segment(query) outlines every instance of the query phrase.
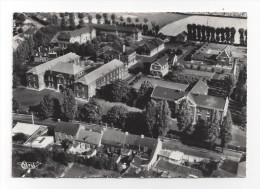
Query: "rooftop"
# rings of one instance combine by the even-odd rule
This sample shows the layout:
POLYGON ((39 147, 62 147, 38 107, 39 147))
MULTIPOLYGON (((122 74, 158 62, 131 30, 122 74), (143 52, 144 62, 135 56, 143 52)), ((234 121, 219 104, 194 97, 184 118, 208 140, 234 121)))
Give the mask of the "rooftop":
POLYGON ((77 80, 76 81, 76 82, 80 82, 85 85, 87 85, 95 81, 101 77, 102 76, 107 74, 117 68, 121 66, 124 66, 124 63, 116 59, 113 60, 96 69, 77 80))
POLYGON ((202 94, 206 95, 208 92, 208 88, 209 88, 207 84, 208 83, 206 83, 201 80, 199 80, 195 83, 190 85, 191 87, 192 88, 188 91, 194 94, 202 94))
POLYGON ((200 94, 195 94, 189 93, 188 96, 189 99, 198 106, 213 109, 224 110, 226 102, 226 100, 225 98, 213 96, 200 94))
POLYGON ((120 26, 116 25, 112 25, 96 24, 85 24, 91 28, 95 28, 97 30, 109 30, 113 31, 126 32, 132 32, 136 33, 141 31, 140 30, 134 27, 120 26))
POLYGON ((12 133, 13 136, 18 133, 24 133, 26 135, 30 136, 38 130, 41 126, 42 125, 37 125, 25 123, 17 122, 17 124, 15 126, 14 128, 13 126, 12 133))
POLYGON ((164 87, 156 86, 155 86, 152 93, 151 97, 154 98, 164 100, 175 101, 180 99, 186 95, 188 93, 186 92, 174 89, 164 87))
POLYGON ((62 63, 66 63, 76 59, 80 57, 74 53, 70 53, 72 52, 69 53, 64 55, 47 62, 39 65, 29 70, 27 73, 37 74, 37 75, 42 73, 51 68, 51 67, 56 65, 56 64, 61 62, 62 63))
POLYGON ((86 130, 82 129, 83 130, 80 130, 78 137, 76 140, 79 141, 84 142, 98 146, 100 144, 102 136, 100 133, 91 131, 90 130, 86 130))
POLYGON ((86 33, 90 33, 90 28, 86 26, 87 27, 82 27, 82 28, 71 31, 63 31, 59 32, 58 37, 57 35, 58 40, 63 40, 67 41, 70 40, 71 37, 76 37, 86 33))
POLYGON ((78 124, 67 122, 58 122, 57 126, 55 128, 55 132, 59 132, 74 136, 77 134, 80 128, 80 124, 78 124))
POLYGON ((82 67, 73 63, 63 62, 59 62, 55 64, 56 65, 51 66, 50 70, 58 72, 63 73, 74 75, 80 72, 85 70, 86 69, 82 67))
POLYGON ((153 63, 157 63, 161 65, 162 66, 166 65, 168 62, 169 57, 166 55, 160 58, 156 61, 153 63))

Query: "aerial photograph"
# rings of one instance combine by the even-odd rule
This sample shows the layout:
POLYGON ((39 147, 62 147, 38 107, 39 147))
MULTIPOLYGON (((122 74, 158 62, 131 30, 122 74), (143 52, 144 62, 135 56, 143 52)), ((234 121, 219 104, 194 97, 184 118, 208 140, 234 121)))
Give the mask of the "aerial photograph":
POLYGON ((12 127, 11 131, 12 145, 12 178, 171 178, 246 178, 247 136, 247 12, 14 12, 12 21, 12 58, 13 62, 12 101, 12 127))

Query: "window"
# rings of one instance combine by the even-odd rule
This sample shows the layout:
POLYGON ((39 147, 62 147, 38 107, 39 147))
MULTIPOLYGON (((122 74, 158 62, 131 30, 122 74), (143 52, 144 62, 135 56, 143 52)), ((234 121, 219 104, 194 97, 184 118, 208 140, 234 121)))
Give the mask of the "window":
POLYGON ((210 117, 208 115, 206 118, 207 121, 210 121, 210 117))
POLYGON ((79 86, 77 84, 76 89, 79 90, 79 86))
POLYGON ((82 87, 82 91, 86 90, 85 89, 83 85, 82 87))
POLYGON ((147 152, 147 148, 145 146, 143 150, 145 152, 147 152))
POLYGON ((201 113, 201 110, 199 109, 197 109, 197 113, 201 113))
POLYGON ((36 77, 33 77, 33 80, 36 81, 36 77))
POLYGON ((198 115, 197 118, 197 120, 200 120, 201 119, 201 115, 198 115))
POLYGON ((210 115, 211 111, 210 113, 210 110, 207 110, 207 115, 210 115))

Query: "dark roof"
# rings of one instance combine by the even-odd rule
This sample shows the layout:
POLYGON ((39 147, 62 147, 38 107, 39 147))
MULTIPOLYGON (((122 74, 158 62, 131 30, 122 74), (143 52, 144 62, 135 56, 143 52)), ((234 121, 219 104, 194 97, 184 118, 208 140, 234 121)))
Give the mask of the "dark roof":
POLYGON ((80 124, 71 123, 67 122, 69 123, 65 122, 58 122, 57 126, 55 128, 55 132, 59 132, 74 136, 78 133, 80 126, 80 124))
POLYGON ((208 92, 208 88, 209 88, 207 84, 201 80, 198 80, 193 86, 189 92, 196 94, 202 94, 206 95, 208 92))
POLYGON ((196 169, 180 165, 176 164, 170 163, 167 161, 162 160, 164 159, 160 159, 155 166, 155 169, 159 169, 162 170, 176 173, 182 177, 188 177, 190 175, 198 176, 199 177, 203 177, 203 175, 201 171, 196 169))
POLYGON ((136 156, 135 156, 132 161, 131 164, 132 165, 138 168, 140 167, 143 161, 140 157, 136 156))
POLYGON ((114 32, 118 31, 121 32, 136 33, 141 32, 141 30, 137 29, 139 28, 124 26, 113 25, 97 24, 85 24, 91 28, 93 28, 97 30, 105 30, 116 31, 114 32))
POLYGON ((129 55, 134 53, 136 51, 134 49, 130 48, 124 52, 123 55, 129 55))
POLYGON ((188 93, 186 92, 174 89, 167 88, 158 86, 155 86, 152 93, 151 97, 157 99, 165 100, 174 101, 178 100, 185 96, 188 93))
POLYGON ((208 95, 196 94, 189 93, 188 96, 188 98, 192 101, 198 106, 207 108, 212 109, 224 110, 226 102, 226 99, 221 97, 212 96, 208 95))
POLYGON ((122 54, 118 51, 112 48, 113 49, 108 50, 104 52, 104 55, 109 55, 107 56, 112 55, 118 55, 122 54))
POLYGON ((51 66, 50 70, 61 73, 64 73, 74 75, 80 72, 85 70, 86 69, 82 67, 73 63, 63 62, 59 62, 57 63, 53 66, 51 66))
POLYGON ((86 143, 95 145, 99 145, 102 137, 101 133, 95 132, 89 130, 85 130, 84 129, 80 130, 79 134, 76 140, 83 142, 87 142, 86 143))
POLYGON ((37 28, 31 28, 25 32, 23 33, 29 35, 33 35, 35 32, 36 34, 37 28))
POLYGON ((162 57, 155 62, 153 63, 157 63, 161 65, 162 66, 166 65, 168 62, 169 57, 166 55, 162 57))
POLYGON ((122 146, 124 144, 126 136, 123 132, 110 129, 108 129, 104 131, 103 136, 101 142, 101 143, 105 145, 118 146, 122 146))

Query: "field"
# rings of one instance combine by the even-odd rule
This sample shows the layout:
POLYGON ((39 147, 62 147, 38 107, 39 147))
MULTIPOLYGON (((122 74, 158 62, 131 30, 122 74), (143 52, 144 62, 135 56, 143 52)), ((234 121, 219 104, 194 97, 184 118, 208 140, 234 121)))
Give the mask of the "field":
POLYGON ((135 82, 133 86, 135 89, 139 89, 142 83, 142 82, 147 81, 151 82, 154 86, 155 85, 163 87, 177 89, 184 90, 189 86, 185 84, 183 84, 170 82, 161 80, 162 79, 158 79, 147 77, 144 77, 140 78, 136 83, 135 82))
POLYGON ((92 167, 88 167, 83 165, 78 164, 74 164, 72 168, 66 173, 64 177, 67 178, 89 178, 106 177, 113 177, 117 178, 121 175, 118 172, 106 170, 99 170, 92 167))
POLYGON ((237 30, 235 37, 235 43, 239 43, 239 35, 238 31, 240 28, 247 29, 247 21, 246 19, 232 18, 216 17, 212 16, 191 16, 186 18, 178 20, 167 25, 162 28, 161 28, 160 32, 166 35, 172 36, 176 36, 177 35, 183 31, 187 31, 187 24, 195 24, 206 25, 217 28, 218 27, 233 27, 237 30))

